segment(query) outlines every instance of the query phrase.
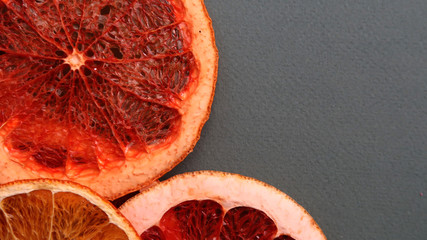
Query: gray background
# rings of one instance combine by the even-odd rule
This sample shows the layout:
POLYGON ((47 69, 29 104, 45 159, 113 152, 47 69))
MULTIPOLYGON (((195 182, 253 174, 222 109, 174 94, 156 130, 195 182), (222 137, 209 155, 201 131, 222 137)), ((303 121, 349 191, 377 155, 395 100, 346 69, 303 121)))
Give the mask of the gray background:
POLYGON ((201 138, 192 154, 164 178, 183 172, 207 169, 235 172, 262 180, 286 192, 309 211, 330 239, 427 239, 427 0, 360 0, 354 1, 322 0, 204 0, 213 21, 220 57, 217 87, 210 119, 204 127, 201 138))

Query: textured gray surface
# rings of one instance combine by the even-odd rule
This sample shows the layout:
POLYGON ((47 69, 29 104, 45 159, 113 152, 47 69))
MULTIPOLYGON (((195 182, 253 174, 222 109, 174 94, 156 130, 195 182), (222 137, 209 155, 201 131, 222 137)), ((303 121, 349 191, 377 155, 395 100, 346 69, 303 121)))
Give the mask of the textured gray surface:
POLYGON ((213 20, 220 56, 218 83, 211 118, 205 126, 200 140, 193 153, 166 177, 183 172, 206 169, 234 172, 257 178, 273 185, 289 194, 308 210, 319 224, 329 239, 426 239, 427 231, 427 0, 417 0, 300 1, 277 0, 205 0, 209 12, 213 20))

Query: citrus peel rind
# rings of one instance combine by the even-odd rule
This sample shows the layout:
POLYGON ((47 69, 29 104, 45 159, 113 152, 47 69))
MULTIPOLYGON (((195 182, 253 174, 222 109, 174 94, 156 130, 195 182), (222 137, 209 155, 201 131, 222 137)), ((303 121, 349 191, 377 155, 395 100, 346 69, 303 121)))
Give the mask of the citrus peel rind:
POLYGON ((154 225, 158 225, 161 218, 171 208, 183 202, 190 200, 212 200, 218 203, 223 207, 225 212, 235 207, 246 206, 260 210, 272 219, 275 223, 278 229, 277 236, 284 234, 298 240, 326 240, 325 236, 317 224, 307 211, 286 194, 271 186, 257 180, 236 174, 208 171, 200 171, 202 172, 187 173, 175 176, 161 183, 143 191, 123 204, 120 208, 123 215, 133 224, 139 235, 154 225))

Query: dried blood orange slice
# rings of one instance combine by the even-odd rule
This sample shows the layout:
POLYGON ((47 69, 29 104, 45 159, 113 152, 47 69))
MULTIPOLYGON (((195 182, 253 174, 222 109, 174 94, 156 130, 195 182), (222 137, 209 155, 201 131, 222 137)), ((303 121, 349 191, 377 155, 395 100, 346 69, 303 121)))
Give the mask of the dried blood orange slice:
POLYGON ((152 182, 181 161, 193 148, 208 117, 215 87, 218 58, 211 23, 202 0, 109 0, 97 1, 75 0, 71 1, 59 0, 0 0, 0 183, 16 180, 42 177, 76 181, 111 199, 137 189, 152 182))
POLYGON ((8 184, 0 185, 0 239, 6 240, 29 239, 27 240, 52 239, 88 239, 99 240, 103 239, 130 240, 137 240, 139 237, 129 222, 121 215, 119 211, 108 202, 91 190, 81 185, 70 182, 45 179, 43 180, 30 180, 16 181, 8 184))
POLYGON ((280 240, 326 240, 325 236, 314 220, 304 209, 288 196, 275 188, 257 180, 235 174, 209 171, 204 171, 179 175, 143 191, 123 204, 120 209, 126 218, 131 222, 143 239, 163 239, 167 240, 194 239, 249 239, 280 240))

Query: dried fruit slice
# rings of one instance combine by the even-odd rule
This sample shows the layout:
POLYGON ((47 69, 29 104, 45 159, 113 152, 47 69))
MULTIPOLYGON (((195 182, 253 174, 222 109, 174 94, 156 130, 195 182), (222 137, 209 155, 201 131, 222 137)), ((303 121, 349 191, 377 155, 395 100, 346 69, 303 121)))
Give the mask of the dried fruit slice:
POLYGON ((192 150, 209 115, 215 87, 218 57, 211 23, 202 0, 120 0, 88 1, 43 0, 37 1, 19 0, 0 0, 0 99, 0 184, 20 179, 43 178, 52 178, 75 181, 90 187, 105 197, 112 199, 149 184, 179 163, 192 150))
POLYGON ((257 180, 235 174, 209 171, 203 171, 178 175, 168 180, 143 191, 123 204, 120 209, 126 218, 131 222, 143 239, 172 239, 176 240, 185 239, 231 239, 300 240, 326 240, 325 236, 311 216, 290 197, 271 186, 257 180))
POLYGON ((30 240, 49 239, 88 239, 99 240, 104 239, 127 240, 136 240, 140 238, 128 221, 121 215, 119 211, 108 202, 91 190, 83 186, 71 182, 45 179, 43 180, 30 180, 18 181, 2 185, 0 185, 0 239, 26 239, 30 240))

